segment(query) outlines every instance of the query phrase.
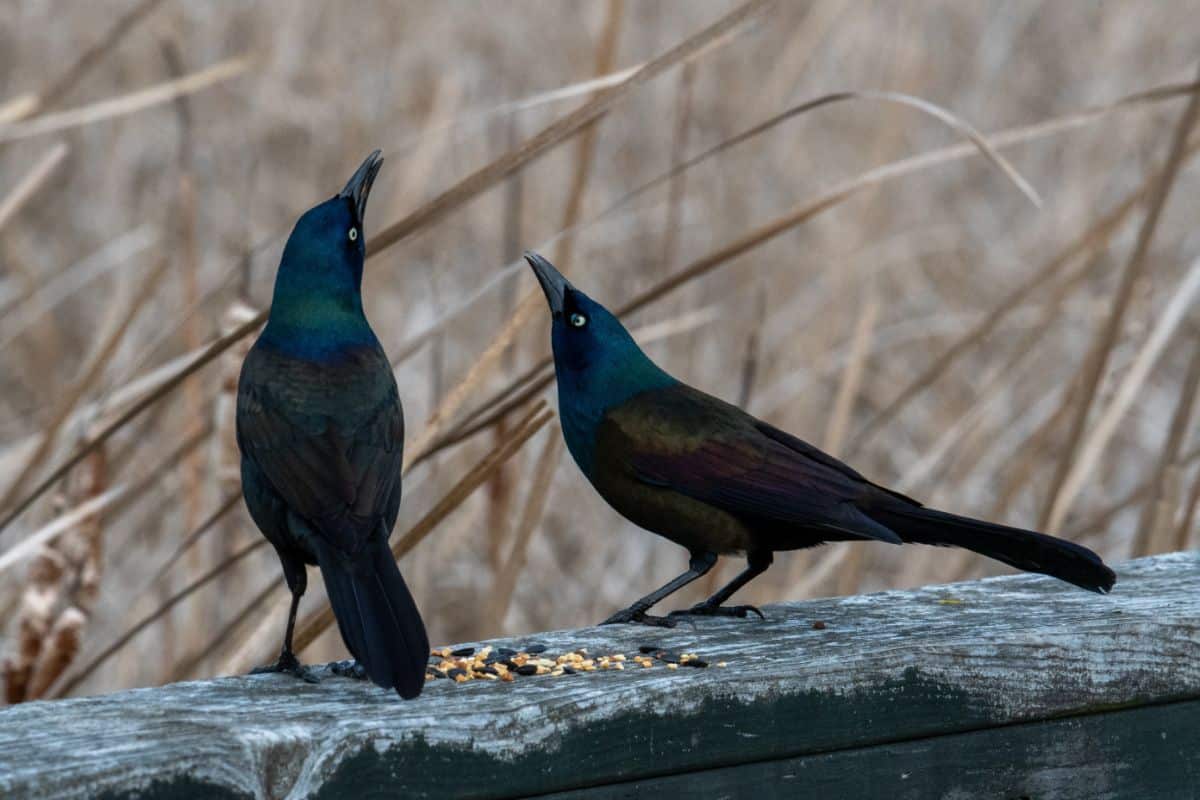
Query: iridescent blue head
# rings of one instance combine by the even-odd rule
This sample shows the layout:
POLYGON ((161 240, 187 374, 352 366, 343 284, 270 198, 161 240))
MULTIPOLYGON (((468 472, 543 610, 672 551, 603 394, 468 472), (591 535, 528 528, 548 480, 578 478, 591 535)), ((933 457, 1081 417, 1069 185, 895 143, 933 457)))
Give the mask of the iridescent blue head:
POLYGON ((378 150, 367 157, 340 193, 304 213, 296 223, 284 249, 277 275, 268 324, 261 339, 270 346, 299 355, 317 358, 358 345, 372 344, 376 341, 363 313, 361 287, 365 253, 363 223, 368 196, 383 160, 378 150))
POLYGON ((676 380, 650 360, 615 315, 576 288, 546 259, 536 253, 528 252, 524 255, 544 291, 552 316, 552 344, 559 395, 560 416, 566 441, 576 461, 585 472, 589 470, 594 449, 595 432, 606 411, 645 391, 675 384, 676 380))

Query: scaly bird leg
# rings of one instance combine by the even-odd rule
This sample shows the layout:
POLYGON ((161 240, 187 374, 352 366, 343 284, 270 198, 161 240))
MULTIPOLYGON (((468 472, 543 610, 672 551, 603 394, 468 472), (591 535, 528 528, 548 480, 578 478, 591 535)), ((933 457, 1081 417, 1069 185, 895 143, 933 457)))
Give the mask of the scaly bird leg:
POLYGON ((249 674, 280 673, 286 673, 309 683, 319 683, 320 679, 313 670, 299 662, 292 649, 295 623, 300 599, 304 591, 304 581, 298 586, 292 586, 292 597, 285 637, 283 648, 278 659, 275 664, 256 668, 249 674))
POLYGON ((713 594, 710 598, 688 609, 671 612, 670 617, 694 615, 703 616, 731 616, 745 618, 751 613, 757 614, 760 618, 766 619, 761 611, 753 605, 726 606, 722 604, 752 579, 765 571, 773 562, 773 554, 769 551, 755 551, 748 554, 747 561, 747 568, 726 585, 713 594))
POLYGON ((614 614, 600 624, 638 623, 662 627, 674 627, 675 622, 668 618, 649 615, 645 612, 661 600, 709 572, 716 563, 718 558, 717 554, 710 552, 692 552, 688 570, 658 589, 641 598, 627 608, 614 614))

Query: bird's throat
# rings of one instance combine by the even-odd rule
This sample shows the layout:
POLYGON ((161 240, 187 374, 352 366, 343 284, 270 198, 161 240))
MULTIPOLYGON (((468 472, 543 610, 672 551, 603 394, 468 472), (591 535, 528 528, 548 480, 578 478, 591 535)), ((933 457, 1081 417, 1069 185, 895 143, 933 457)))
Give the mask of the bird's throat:
POLYGON ((273 349, 293 356, 319 361, 335 360, 343 353, 362 347, 376 344, 377 340, 363 312, 360 301, 357 297, 345 298, 327 294, 296 297, 281 296, 277 293, 271 309, 268 323, 261 337, 262 342, 273 349))

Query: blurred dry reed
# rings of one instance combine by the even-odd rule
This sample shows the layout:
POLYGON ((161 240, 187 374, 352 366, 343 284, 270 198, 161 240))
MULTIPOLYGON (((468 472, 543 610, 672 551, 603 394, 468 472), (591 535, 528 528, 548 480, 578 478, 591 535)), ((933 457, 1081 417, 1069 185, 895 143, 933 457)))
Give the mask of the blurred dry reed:
MULTIPOLYGON (((591 623, 680 570, 682 550, 625 524, 582 481, 557 435, 543 304, 518 255, 539 248, 623 316, 654 357, 675 374, 851 460, 863 473, 942 507, 1026 526, 1042 523, 1114 559, 1194 546, 1200 490, 1198 265, 1194 2, 1084 6, 1020 0, 1002 5, 958 4, 711 2, 669 6, 638 0, 495 6, 364 0, 348 15, 332 4, 230 6, 129 0, 118 11, 18 2, 0 7, 0 602, 5 700, 16 702, 244 670, 275 655, 286 598, 278 565, 241 507, 232 420, 238 365, 266 311, 278 252, 296 214, 331 193, 366 151, 380 146, 389 160, 373 195, 365 294, 369 317, 394 361, 409 424, 404 502, 392 545, 437 642, 591 623)), ((1004 568, 965 553, 861 546, 790 555, 743 593, 748 603, 990 575, 1004 568)), ((309 660, 344 654, 318 580, 305 599, 297 638, 309 660)), ((687 605, 723 576, 675 598, 687 605)))

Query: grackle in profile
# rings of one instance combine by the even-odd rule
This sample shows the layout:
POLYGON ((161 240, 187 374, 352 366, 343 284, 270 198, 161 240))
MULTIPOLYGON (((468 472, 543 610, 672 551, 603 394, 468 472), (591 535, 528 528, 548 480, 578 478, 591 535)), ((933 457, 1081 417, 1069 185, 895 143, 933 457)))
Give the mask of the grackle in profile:
POLYGON ((848 466, 803 441, 670 376, 647 357, 614 315, 574 287, 543 256, 525 253, 553 313, 551 334, 563 436, 574 460, 602 497, 628 520, 689 549, 688 571, 604 621, 671 625, 673 620, 645 613, 656 603, 710 571, 721 554, 745 553, 748 567, 704 602, 671 615, 763 616, 754 606, 723 606, 735 592, 771 565, 774 552, 806 548, 833 541, 876 541, 962 547, 1026 571, 1044 573, 1095 592, 1108 592, 1116 577, 1093 551, 1059 538, 938 511, 873 483, 848 466))
POLYGON ((307 211, 296 224, 286 244, 278 270, 268 322, 244 361, 238 386, 237 429, 244 499, 255 523, 277 551, 292 598, 282 652, 276 664, 254 671, 288 673, 315 683, 314 673, 298 662, 291 648, 298 604, 306 588, 307 565, 318 565, 342 638, 366 677, 408 699, 422 692, 429 647, 422 619, 387 544, 401 501, 401 469, 404 431, 402 410, 390 363, 364 315, 361 294, 364 253, 363 219, 368 195, 383 160, 377 150, 366 159, 339 194, 307 211))

